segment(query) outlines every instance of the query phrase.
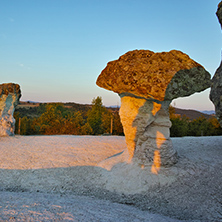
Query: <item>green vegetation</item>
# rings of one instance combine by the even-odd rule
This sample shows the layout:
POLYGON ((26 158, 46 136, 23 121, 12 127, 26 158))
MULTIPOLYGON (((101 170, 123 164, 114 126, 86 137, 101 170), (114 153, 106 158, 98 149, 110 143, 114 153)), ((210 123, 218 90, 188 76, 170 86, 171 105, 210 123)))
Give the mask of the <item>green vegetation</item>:
MULTIPOLYGON (((23 106, 17 107, 14 116, 16 120, 16 126, 15 133, 22 135, 60 135, 64 134, 79 135, 100 135, 104 134, 108 135, 112 133, 112 135, 124 135, 122 126, 117 108, 107 108, 103 106, 101 97, 97 97, 92 99, 92 105, 85 105, 70 103, 29 104, 31 106, 23 106)), ((172 137, 193 136, 201 136, 222 135, 222 129, 219 123, 215 117, 207 118, 203 115, 191 120, 188 117, 175 114, 175 109, 171 105, 169 111, 172 124, 170 131, 172 137)))
POLYGON ((178 116, 175 114, 175 110, 171 105, 169 110, 170 116, 170 118, 172 123, 172 127, 170 129, 170 133, 171 137, 193 136, 209 136, 222 135, 222 129, 218 121, 215 117, 212 116, 212 117, 208 119, 203 115, 197 118, 198 119, 191 120, 187 117, 185 115, 181 117, 182 116, 178 116))
POLYGON ((20 107, 16 109, 14 116, 16 120, 16 126, 15 133, 22 135, 60 135, 64 134, 79 135, 96 135, 107 134, 111 133, 111 126, 112 128, 112 135, 123 135, 123 130, 122 125, 119 118, 118 109, 109 109, 103 106, 101 97, 97 97, 92 100, 92 106, 81 105, 70 103, 66 104, 58 103, 40 104, 33 107, 20 107))

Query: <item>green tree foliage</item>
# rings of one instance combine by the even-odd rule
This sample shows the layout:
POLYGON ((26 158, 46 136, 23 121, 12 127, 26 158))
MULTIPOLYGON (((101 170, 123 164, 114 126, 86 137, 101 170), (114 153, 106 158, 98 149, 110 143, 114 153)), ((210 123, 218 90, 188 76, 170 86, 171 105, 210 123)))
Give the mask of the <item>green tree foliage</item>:
POLYGON ((92 129, 94 135, 102 134, 103 132, 102 117, 106 111, 105 107, 102 104, 102 98, 98 96, 98 97, 93 99, 92 102, 92 109, 88 111, 88 117, 87 121, 92 129))
POLYGON ((14 117, 16 120, 16 128, 15 133, 18 134, 19 132, 19 118, 20 120, 20 135, 56 135, 60 134, 83 135, 95 135, 99 134, 110 133, 111 125, 111 119, 113 123, 113 130, 114 134, 118 135, 122 135, 122 126, 119 117, 116 113, 118 112, 108 109, 103 106, 101 97, 97 97, 92 100, 92 106, 87 106, 87 109, 83 109, 80 105, 73 104, 78 107, 77 109, 69 104, 65 106, 61 103, 41 104, 37 107, 25 108, 20 108, 14 113, 14 117), (25 115, 25 110, 27 111, 27 115, 25 115), (88 109, 87 115, 85 114, 88 109))
POLYGON ((186 119, 186 116, 181 117, 176 115, 175 112, 175 108, 172 106, 169 107, 169 112, 170 118, 172 125, 170 129, 170 133, 171 137, 179 137, 186 136, 188 131, 188 126, 189 122, 187 117, 186 119))
POLYGON ((21 118, 19 112, 15 112, 14 117, 16 121, 15 126, 15 133, 18 134, 19 132, 21 136, 22 135, 31 135, 35 134, 35 130, 33 130, 33 119, 30 118, 26 116, 22 117, 21 118), (19 131, 19 122, 20 124, 20 133, 19 131))
POLYGON ((188 127, 189 123, 187 118, 186 117, 178 118, 180 117, 176 117, 171 119, 172 125, 170 129, 170 133, 171 137, 181 137, 186 136, 188 131, 188 127))
POLYGON ((191 136, 205 136, 222 135, 222 130, 218 121, 215 117, 213 117, 209 119, 207 119, 203 116, 200 117, 191 121, 190 119, 185 116, 181 117, 175 114, 175 108, 171 106, 170 105, 169 112, 172 125, 170 129, 170 134, 172 137, 191 136))
POLYGON ((118 110, 114 112, 113 115, 113 135, 124 135, 123 127, 121 122, 118 110))
POLYGON ((45 135, 68 134, 73 134, 77 135, 81 134, 81 129, 85 122, 81 115, 81 112, 73 112, 66 108, 65 108, 63 104, 55 103, 53 104, 47 104, 44 108, 42 105, 41 110, 42 108, 45 110, 40 117, 36 118, 20 117, 18 112, 15 113, 16 123, 16 133, 18 133, 19 121, 19 117, 20 119, 20 134, 23 135, 27 135, 36 134, 45 135))
POLYGON ((102 127, 103 133, 109 134, 110 132, 111 134, 111 121, 113 121, 113 116, 112 111, 105 109, 103 113, 102 114, 102 127))
POLYGON ((92 109, 88 111, 88 115, 87 122, 91 128, 93 133, 92 132, 93 135, 104 134, 110 134, 111 132, 111 126, 112 128, 112 134, 115 135, 123 135, 123 129, 118 112, 118 110, 112 109, 108 109, 102 105, 102 98, 98 96, 98 97, 93 99, 92 102, 92 109))
POLYGON ((84 124, 84 121, 82 117, 80 112, 76 112, 76 113, 72 112, 66 108, 65 108, 63 104, 48 104, 46 107, 46 111, 38 118, 37 123, 35 127, 38 128, 40 134, 50 135, 63 134, 74 134, 76 135, 81 134, 81 128, 84 124))
POLYGON ((93 133, 93 131, 91 127, 87 121, 82 127, 81 129, 82 135, 92 135, 93 133))
POLYGON ((207 136, 216 135, 220 135, 221 131, 221 126, 220 128, 219 123, 216 118, 207 120, 204 116, 199 117, 199 118, 189 122, 189 129, 187 135, 190 136, 207 136))
MULTIPOLYGON (((112 124, 112 135, 124 135, 123 128, 120 119, 118 109, 107 108, 103 106, 101 97, 97 97, 92 100, 92 106, 88 105, 86 110, 80 105, 64 104, 60 103, 42 104, 36 107, 20 108, 15 111, 14 116, 16 121, 15 132, 17 135, 19 132, 19 118, 20 120, 20 135, 56 135, 60 134, 83 135, 89 135, 110 134, 112 124)), ((172 124, 170 131, 172 137, 191 136, 199 136, 222 135, 222 129, 217 119, 214 117, 207 119, 203 116, 193 120, 188 119, 186 116, 181 117, 180 115, 175 114, 175 108, 170 105, 169 111, 172 124)))

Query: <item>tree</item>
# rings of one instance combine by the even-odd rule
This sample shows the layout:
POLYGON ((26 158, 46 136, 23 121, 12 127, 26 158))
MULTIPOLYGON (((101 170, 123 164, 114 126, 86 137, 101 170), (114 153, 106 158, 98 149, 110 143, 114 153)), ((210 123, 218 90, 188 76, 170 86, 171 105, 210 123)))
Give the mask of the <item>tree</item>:
POLYGON ((40 126, 41 124, 40 131, 41 133, 49 135, 60 134, 61 134, 61 130, 62 130, 64 126, 63 124, 64 124, 62 120, 63 120, 63 115, 62 110, 63 112, 64 107, 62 104, 56 103, 58 104, 47 104, 46 108, 46 112, 45 112, 40 116, 39 121, 40 126))
POLYGON ((89 135, 93 134, 93 131, 91 127, 87 121, 85 124, 85 126, 84 124, 81 128, 81 134, 84 135, 89 135))
POLYGON ((189 122, 189 128, 188 135, 191 136, 208 136, 212 135, 213 131, 214 131, 213 126, 204 116, 202 116, 189 122))
POLYGON ((29 117, 28 119, 25 115, 25 117, 21 118, 21 122, 20 127, 21 125, 20 130, 20 135, 31 135, 33 134, 32 127, 32 121, 29 117))
POLYGON ((88 111, 88 116, 87 121, 92 129, 94 135, 102 134, 103 133, 102 122, 102 116, 106 109, 102 104, 102 98, 98 96, 97 98, 93 98, 92 103, 92 109, 88 111))
POLYGON ((80 112, 75 112, 75 113, 68 109, 64 107, 64 105, 59 103, 55 103, 53 104, 47 104, 46 106, 46 110, 35 122, 35 127, 41 135, 42 134, 50 135, 63 134, 72 134, 77 135, 81 134, 81 128, 84 124, 84 121, 80 112))
POLYGON ((180 114, 179 116, 175 114, 175 109, 174 107, 170 105, 169 108, 169 114, 172 125, 170 129, 170 136, 173 137, 180 137, 185 136, 187 135, 188 127, 188 119, 185 115, 181 118, 180 114))
POLYGON ((123 127, 120 119, 119 112, 117 111, 115 111, 113 115, 113 134, 116 135, 124 135, 123 127))
POLYGON ((113 116, 112 111, 106 109, 102 114, 102 129, 104 133, 111 133, 111 119, 113 122, 113 116))
POLYGON ((222 129, 219 122, 215 117, 210 117, 212 118, 208 119, 209 123, 212 125, 213 129, 213 134, 211 135, 222 135, 222 129))
POLYGON ((170 136, 175 137, 182 137, 187 135, 188 131, 188 124, 189 124, 188 120, 185 116, 181 118, 179 117, 177 117, 171 118, 171 121, 172 125, 170 129, 170 136))

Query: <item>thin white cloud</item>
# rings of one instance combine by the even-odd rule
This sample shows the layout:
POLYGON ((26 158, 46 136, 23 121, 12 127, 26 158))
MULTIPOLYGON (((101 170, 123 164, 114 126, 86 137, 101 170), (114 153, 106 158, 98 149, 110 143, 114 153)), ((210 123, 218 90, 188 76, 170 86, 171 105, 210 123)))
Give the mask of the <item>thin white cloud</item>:
POLYGON ((31 68, 27 66, 22 63, 18 63, 17 65, 22 68, 24 68, 30 70, 31 68))

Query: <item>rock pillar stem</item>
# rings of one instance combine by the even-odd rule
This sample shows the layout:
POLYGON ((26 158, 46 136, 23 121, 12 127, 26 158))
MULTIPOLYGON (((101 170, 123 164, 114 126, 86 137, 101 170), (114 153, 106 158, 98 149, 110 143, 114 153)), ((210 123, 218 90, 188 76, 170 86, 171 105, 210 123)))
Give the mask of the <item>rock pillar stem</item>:
POLYGON ((171 123, 169 118, 168 107, 169 102, 158 103, 154 101, 127 96, 123 96, 121 99, 120 117, 123 125, 126 141, 129 159, 128 158, 128 162, 134 162, 143 165, 150 165, 153 169, 157 168, 161 166, 171 165, 177 162, 177 156, 170 139, 170 133, 169 128, 171 127, 171 123))

